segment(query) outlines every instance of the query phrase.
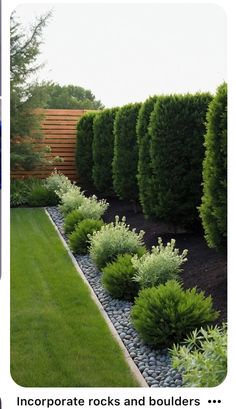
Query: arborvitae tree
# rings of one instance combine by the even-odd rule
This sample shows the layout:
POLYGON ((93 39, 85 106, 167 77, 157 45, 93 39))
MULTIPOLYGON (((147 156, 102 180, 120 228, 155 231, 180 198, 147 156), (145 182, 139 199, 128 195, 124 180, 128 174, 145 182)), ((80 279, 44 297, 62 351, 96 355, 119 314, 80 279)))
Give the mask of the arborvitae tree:
POLYGON ((92 175, 93 161, 92 149, 93 137, 93 122, 96 115, 99 115, 95 112, 88 112, 80 119, 77 125, 77 133, 76 156, 76 163, 80 186, 85 189, 90 189, 93 185, 92 175))
POLYGON ((107 109, 103 111, 98 115, 94 118, 93 128, 94 132, 92 149, 93 151, 93 168, 92 172, 93 180, 94 184, 98 191, 106 195, 110 195, 113 191, 112 168, 113 155, 114 151, 114 134, 113 132, 115 115, 119 108, 114 108, 110 109, 107 109))
POLYGON ((207 116, 207 130, 205 138, 205 143, 206 151, 203 166, 203 192, 202 203, 200 209, 200 214, 205 232, 205 236, 209 247, 220 248, 226 244, 227 228, 227 85, 224 83, 218 87, 216 95, 210 104, 207 116))
POLYGON ((206 114, 209 103, 212 99, 211 95, 207 93, 203 94, 198 93, 194 95, 187 94, 183 95, 162 96, 158 98, 151 116, 150 124, 151 144, 151 156, 153 172, 153 189, 152 193, 155 200, 155 215, 160 219, 178 226, 192 227, 199 219, 197 208, 200 205, 202 193, 202 163, 204 156, 204 148, 203 144, 204 140, 206 114))
POLYGON ((120 108, 116 115, 114 125, 114 134, 115 138, 114 145, 113 172, 113 183, 114 189, 119 198, 135 201, 138 199, 137 172, 138 153, 137 142, 136 126, 138 113, 141 106, 140 103, 126 105, 120 108))
POLYGON ((151 139, 148 130, 150 120, 150 116, 154 108, 154 106, 157 100, 157 96, 153 96, 148 98, 142 105, 138 114, 137 127, 138 149, 138 175, 139 197, 140 201, 144 214, 149 215, 153 215, 155 199, 153 196, 152 191, 153 176, 152 172, 150 151, 151 139))

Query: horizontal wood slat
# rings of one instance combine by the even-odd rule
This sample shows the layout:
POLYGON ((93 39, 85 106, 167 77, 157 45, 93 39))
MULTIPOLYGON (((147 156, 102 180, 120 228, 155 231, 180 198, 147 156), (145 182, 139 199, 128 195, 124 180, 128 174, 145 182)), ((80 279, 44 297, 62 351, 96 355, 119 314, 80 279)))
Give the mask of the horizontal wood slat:
POLYGON ((10 173, 13 178, 25 178, 29 177, 46 178, 56 168, 67 176, 73 181, 78 181, 79 178, 76 171, 75 155, 76 145, 76 129, 78 120, 89 110, 77 110, 55 109, 49 109, 41 110, 41 109, 37 111, 43 114, 42 126, 41 126, 44 137, 41 144, 51 147, 51 156, 53 157, 60 156, 63 160, 63 162, 54 163, 54 165, 45 165, 32 171, 17 170, 10 173))

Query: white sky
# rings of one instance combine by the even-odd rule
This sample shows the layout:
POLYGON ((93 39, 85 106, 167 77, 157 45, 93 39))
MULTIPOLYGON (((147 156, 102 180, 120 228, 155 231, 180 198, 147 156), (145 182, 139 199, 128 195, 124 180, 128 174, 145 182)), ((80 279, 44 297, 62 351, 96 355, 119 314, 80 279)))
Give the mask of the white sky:
POLYGON ((48 26, 44 31, 44 43, 41 48, 42 53, 40 59, 47 63, 39 75, 39 80, 52 80, 61 84, 71 84, 78 85, 91 90, 95 95, 107 107, 123 105, 130 102, 144 101, 149 95, 203 91, 215 92, 217 86, 226 79, 226 17, 223 10, 219 6, 208 4, 52 4, 45 5, 25 4, 17 7, 16 11, 23 24, 27 26, 33 21, 35 16, 40 15, 53 7, 53 17, 48 26))

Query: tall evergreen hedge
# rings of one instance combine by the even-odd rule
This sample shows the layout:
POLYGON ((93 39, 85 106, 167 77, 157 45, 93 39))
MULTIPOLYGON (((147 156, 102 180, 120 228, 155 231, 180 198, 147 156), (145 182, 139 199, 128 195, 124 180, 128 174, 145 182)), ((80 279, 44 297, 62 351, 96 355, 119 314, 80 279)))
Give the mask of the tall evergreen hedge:
POLYGON ((137 172, 138 154, 136 127, 138 113, 141 106, 140 103, 126 105, 120 108, 116 115, 114 125, 114 147, 113 170, 113 184, 115 192, 121 199, 138 200, 137 172))
POLYGON ((155 198, 153 197, 152 190, 153 177, 152 172, 150 151, 151 141, 150 135, 148 131, 148 128, 150 120, 150 116, 154 108, 154 106, 157 100, 157 96, 152 96, 147 99, 142 105, 139 112, 138 116, 137 125, 138 151, 138 175, 137 173, 139 192, 139 197, 143 212, 147 215, 152 215, 153 213, 155 198))
POLYGON ((94 184, 98 191, 106 195, 111 194, 113 190, 112 169, 112 164, 114 149, 114 136, 113 132, 115 115, 119 108, 113 108, 104 110, 98 115, 94 118, 93 129, 94 132, 92 148, 93 154, 93 168, 92 172, 93 180, 94 184))
POLYGON ((203 192, 202 203, 200 209, 200 214, 205 232, 205 236, 209 247, 214 247, 218 248, 224 246, 226 242, 227 228, 227 85, 224 83, 218 87, 216 95, 209 106, 207 117, 207 130, 205 138, 205 142, 206 152, 203 164, 203 192))
POLYGON ((76 163, 80 186, 84 188, 91 188, 93 185, 92 175, 93 159, 92 149, 93 135, 93 123, 95 116, 99 114, 95 112, 88 112, 80 119, 77 125, 77 132, 76 155, 76 163))
POLYGON ((204 156, 204 140, 206 113, 209 103, 212 99, 211 95, 207 93, 203 94, 194 94, 162 96, 158 98, 151 116, 150 123, 151 145, 151 157, 153 172, 153 177, 152 194, 155 199, 155 203, 154 210, 157 217, 175 225, 190 227, 194 225, 199 218, 197 208, 200 205, 202 193, 202 163, 204 156))

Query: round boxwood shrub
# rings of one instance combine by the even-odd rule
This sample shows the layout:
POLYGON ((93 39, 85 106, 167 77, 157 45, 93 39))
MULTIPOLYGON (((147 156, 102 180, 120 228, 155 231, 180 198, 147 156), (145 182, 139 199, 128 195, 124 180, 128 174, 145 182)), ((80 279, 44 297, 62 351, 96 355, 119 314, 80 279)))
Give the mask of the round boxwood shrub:
POLYGON ((112 165, 113 169, 113 184, 116 194, 122 199, 134 200, 138 199, 137 173, 138 153, 136 129, 137 118, 141 103, 136 103, 134 104, 129 104, 124 106, 119 109, 115 117, 114 126, 114 156, 112 165))
POLYGON ((111 109, 107 109, 103 111, 98 115, 94 118, 93 127, 94 134, 93 139, 92 149, 93 155, 93 167, 92 172, 93 180, 94 184, 98 191, 103 193, 103 195, 110 195, 113 191, 112 168, 112 164, 114 149, 114 136, 113 132, 115 115, 119 108, 113 108, 111 109))
POLYGON ((76 210, 72 210, 68 215, 67 214, 64 220, 64 232, 68 234, 75 230, 75 227, 83 220, 83 216, 80 211, 79 209, 74 209, 76 210))
POLYGON ((92 235, 95 231, 99 231, 103 225, 103 220, 85 219, 80 222, 80 223, 75 229, 69 236, 69 245, 72 250, 76 253, 85 254, 88 252, 88 248, 89 242, 88 235, 92 235))
POLYGON ((133 256, 129 254, 122 254, 124 255, 119 255, 115 261, 106 265, 102 271, 102 282, 104 286, 107 290, 114 298, 127 300, 131 302, 138 293, 139 289, 139 284, 133 280, 136 271, 132 264, 131 260, 133 256))
POLYGON ((206 240, 209 246, 218 248, 226 245, 227 227, 227 86, 225 82, 218 89, 215 97, 209 106, 207 117, 207 130, 205 138, 205 143, 206 151, 203 166, 203 192, 202 203, 200 209, 200 214, 205 233, 206 240))
POLYGON ((197 292, 196 288, 184 290, 179 282, 170 279, 166 284, 162 284, 157 287, 148 288, 141 291, 135 301, 135 305, 132 309, 132 320, 135 328, 145 342, 157 348, 171 347, 175 343, 182 341, 190 332, 197 328, 203 327, 212 322, 218 317, 218 312, 213 311, 212 300, 211 296, 205 297, 204 292, 197 292))
POLYGON ((80 185, 84 188, 91 188, 93 185, 92 175, 93 161, 92 149, 93 135, 93 123, 95 116, 99 113, 93 112, 89 112, 84 115, 79 121, 77 125, 77 132, 76 155, 76 161, 77 171, 79 179, 80 185))
POLYGON ((153 176, 152 171, 150 151, 151 141, 150 135, 148 129, 150 120, 150 116, 154 108, 154 106, 157 100, 157 96, 152 96, 147 99, 142 105, 139 111, 137 123, 137 127, 138 151, 138 175, 137 173, 139 192, 139 197, 143 212, 146 215, 152 215, 153 213, 155 198, 152 193, 152 184, 153 176))
POLYGON ((90 238, 90 255, 95 264, 97 265, 98 269, 102 269, 109 262, 114 261, 119 254, 129 253, 130 254, 136 254, 143 245, 143 238, 144 232, 142 231, 136 233, 135 229, 131 230, 129 228, 130 226, 125 224, 125 217, 120 222, 119 216, 115 216, 115 222, 108 223, 102 226, 101 230, 93 234, 90 238))
POLYGON ((200 221, 197 208, 200 204, 202 195, 202 164, 204 156, 204 148, 203 144, 204 140, 206 114, 209 103, 212 98, 210 94, 199 94, 192 95, 189 94, 183 95, 162 96, 158 98, 151 116, 150 123, 151 145, 151 158, 153 173, 152 194, 155 199, 154 213, 157 217, 169 223, 179 226, 191 227, 200 221))

